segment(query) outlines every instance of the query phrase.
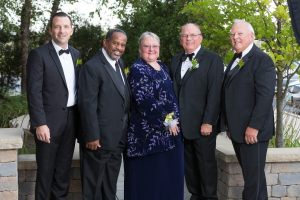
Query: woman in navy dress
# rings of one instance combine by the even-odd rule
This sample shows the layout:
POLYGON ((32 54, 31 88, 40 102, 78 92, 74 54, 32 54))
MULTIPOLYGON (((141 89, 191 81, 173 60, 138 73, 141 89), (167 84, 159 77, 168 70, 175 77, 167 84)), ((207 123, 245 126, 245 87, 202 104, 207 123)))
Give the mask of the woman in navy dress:
POLYGON ((172 86, 172 82, 169 76, 166 65, 157 60, 159 56, 160 40, 156 34, 150 32, 146 32, 141 35, 139 42, 139 49, 140 57, 131 67, 128 78, 132 95, 132 108, 128 132, 127 149, 124 159, 125 179, 125 200, 183 200, 184 194, 183 143, 178 123, 179 115, 177 100, 172 86))

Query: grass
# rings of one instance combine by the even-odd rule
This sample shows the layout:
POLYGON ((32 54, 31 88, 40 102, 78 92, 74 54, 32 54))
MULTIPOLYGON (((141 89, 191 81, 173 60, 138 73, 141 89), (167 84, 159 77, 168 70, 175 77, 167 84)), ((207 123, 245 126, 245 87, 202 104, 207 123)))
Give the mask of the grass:
MULTIPOLYGON (((298 106, 291 104, 290 105, 290 110, 289 108, 288 112, 282 112, 284 113, 283 116, 284 125, 283 129, 284 147, 300 147, 300 123, 299 106, 298 106)), ((270 140, 269 145, 269 147, 275 148, 275 137, 274 137, 270 140)))

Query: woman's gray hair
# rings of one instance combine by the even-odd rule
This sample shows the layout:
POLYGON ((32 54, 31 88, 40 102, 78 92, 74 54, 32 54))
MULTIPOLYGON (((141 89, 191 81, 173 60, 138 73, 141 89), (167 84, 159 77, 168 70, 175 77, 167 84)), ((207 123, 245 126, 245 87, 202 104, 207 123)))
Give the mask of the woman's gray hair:
POLYGON ((147 31, 143 33, 142 33, 139 39, 139 47, 140 47, 142 42, 146 37, 150 37, 154 39, 155 40, 160 44, 160 39, 156 34, 152 32, 147 31))

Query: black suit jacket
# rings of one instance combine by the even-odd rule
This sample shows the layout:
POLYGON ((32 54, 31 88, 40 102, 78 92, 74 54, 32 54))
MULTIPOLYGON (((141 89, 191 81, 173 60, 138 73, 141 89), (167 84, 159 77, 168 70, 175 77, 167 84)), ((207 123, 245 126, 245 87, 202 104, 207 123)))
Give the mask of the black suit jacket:
POLYGON ((118 83, 118 78, 115 71, 105 58, 101 50, 97 54, 90 59, 81 69, 79 79, 79 105, 82 127, 82 143, 99 139, 102 149, 115 149, 124 135, 128 120, 129 102, 130 101, 129 94, 128 84, 124 73, 122 61, 120 59, 120 66, 122 70, 123 76, 125 79, 125 87, 122 88, 118 83))
MULTIPOLYGON (((58 130, 61 123, 67 119, 67 111, 66 107, 68 98, 68 92, 64 72, 58 56, 51 41, 49 43, 32 50, 28 56, 27 65, 27 94, 31 127, 33 133, 35 128, 41 125, 47 125, 50 130, 51 137, 52 137, 63 132, 58 130)), ((80 55, 78 50, 70 46, 69 47, 70 51, 75 67, 76 67, 76 62, 80 55)), ((77 75, 77 69, 75 68, 75 72, 77 75)))
POLYGON ((188 71, 182 79, 180 78, 181 64, 181 58, 184 53, 183 52, 176 55, 172 58, 170 73, 173 78, 174 88, 179 100, 180 116, 181 128, 186 139, 196 139, 201 137, 200 128, 203 123, 207 123, 213 125, 214 131, 217 132, 216 127, 218 120, 220 109, 221 86, 222 86, 224 66, 220 57, 216 54, 209 51, 202 46, 196 56, 200 68, 188 71))
POLYGON ((287 1, 289 8, 289 13, 291 18, 291 22, 293 27, 294 34, 299 45, 300 43, 300 1, 298 0, 289 0, 287 1))
POLYGON ((222 90, 222 115, 226 128, 230 133, 232 140, 239 143, 244 143, 245 130, 248 126, 259 130, 258 137, 258 141, 266 141, 270 139, 274 133, 274 117, 272 104, 274 93, 276 80, 275 67, 273 62, 269 56, 254 45, 250 52, 243 57, 244 65, 228 78, 229 68, 228 66, 225 72, 225 77, 222 90))

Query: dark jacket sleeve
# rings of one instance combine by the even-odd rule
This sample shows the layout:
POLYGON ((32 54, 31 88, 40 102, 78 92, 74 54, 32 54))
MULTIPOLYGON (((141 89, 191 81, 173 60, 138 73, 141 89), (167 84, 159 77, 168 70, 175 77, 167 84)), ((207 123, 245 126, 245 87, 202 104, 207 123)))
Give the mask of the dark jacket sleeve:
POLYGON ((220 109, 221 103, 220 105, 221 97, 221 91, 223 79, 224 71, 224 66, 222 60, 219 56, 215 55, 215 57, 213 60, 208 73, 208 86, 206 104, 203 121, 203 124, 207 123, 208 124, 215 125, 218 119, 220 111, 220 109))
POLYGON ((98 73, 94 70, 98 69, 91 63, 93 62, 89 62, 83 66, 80 71, 79 78, 78 100, 78 104, 80 112, 82 131, 84 137, 84 141, 92 141, 100 138, 100 131, 98 122, 97 107, 97 101, 98 97, 99 89, 101 82, 97 75, 98 73))
POLYGON ((265 55, 260 66, 257 69, 254 76, 255 86, 255 106, 253 110, 249 124, 250 127, 258 129, 258 130, 262 128, 265 123, 265 120, 270 112, 270 105, 272 105, 272 103, 274 95, 274 90, 276 82, 275 66, 271 58, 265 55))
POLYGON ((30 53, 28 57, 26 69, 27 71, 27 95, 30 118, 31 124, 32 129, 42 125, 46 125, 47 124, 46 117, 43 105, 42 88, 43 90, 43 68, 44 70, 43 64, 44 66, 42 57, 36 49, 35 49, 30 52, 30 53))

